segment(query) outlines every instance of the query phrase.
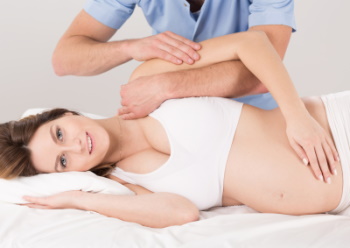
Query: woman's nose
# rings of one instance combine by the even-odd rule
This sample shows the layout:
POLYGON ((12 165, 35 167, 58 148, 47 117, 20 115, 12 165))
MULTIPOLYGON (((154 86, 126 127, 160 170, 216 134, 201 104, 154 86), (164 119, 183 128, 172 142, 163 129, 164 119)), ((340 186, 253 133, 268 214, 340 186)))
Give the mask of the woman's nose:
POLYGON ((68 143, 66 149, 70 150, 72 152, 79 153, 83 151, 84 149, 84 145, 82 141, 80 140, 82 139, 77 138, 75 139, 73 139, 70 143, 69 145, 68 143))

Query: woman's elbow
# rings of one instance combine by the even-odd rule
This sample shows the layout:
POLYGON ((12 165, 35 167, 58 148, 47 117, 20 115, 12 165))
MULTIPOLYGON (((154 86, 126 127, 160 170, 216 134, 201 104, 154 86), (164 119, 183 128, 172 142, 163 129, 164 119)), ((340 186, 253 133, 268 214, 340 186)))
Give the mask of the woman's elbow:
POLYGON ((197 206, 187 199, 183 198, 177 203, 179 204, 172 204, 172 207, 168 216, 172 216, 173 225, 181 225, 199 220, 199 211, 197 207, 197 206))
POLYGON ((190 223, 191 222, 198 221, 199 219, 199 210, 196 208, 192 208, 194 209, 190 209, 180 214, 179 219, 181 220, 182 224, 190 223))
POLYGON ((199 220, 200 214, 199 216, 199 211, 197 208, 193 209, 192 208, 190 209, 179 209, 169 212, 164 216, 155 221, 158 218, 154 218, 151 222, 151 224, 144 224, 147 226, 154 228, 165 228, 171 226, 179 226, 199 220))

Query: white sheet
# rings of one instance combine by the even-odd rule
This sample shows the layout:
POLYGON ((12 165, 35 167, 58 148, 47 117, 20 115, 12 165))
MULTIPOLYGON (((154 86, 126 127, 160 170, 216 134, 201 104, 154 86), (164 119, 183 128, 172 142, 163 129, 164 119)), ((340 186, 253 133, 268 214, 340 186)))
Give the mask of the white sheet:
POLYGON ((155 229, 103 216, 96 213, 77 210, 39 210, 0 202, 0 248, 112 248, 117 247, 134 248, 138 247, 147 248, 167 247, 197 248, 213 247, 217 248, 240 247, 319 247, 350 247, 350 216, 330 215, 291 216, 274 214, 260 214, 245 206, 236 206, 216 209, 201 212, 201 220, 181 226, 174 226, 162 229, 155 229))
POLYGON ((350 209, 345 210, 341 215, 328 215, 324 214, 304 216, 293 216, 274 214, 261 214, 245 206, 223 207, 201 212, 201 220, 181 226, 174 226, 162 229, 154 229, 108 217, 92 212, 77 210, 49 210, 31 209, 26 207, 0 202, 0 248, 125 248, 156 248, 161 247, 202 248, 257 247, 261 248, 288 247, 299 248, 308 247, 327 248, 331 247, 344 248, 350 247, 350 209))

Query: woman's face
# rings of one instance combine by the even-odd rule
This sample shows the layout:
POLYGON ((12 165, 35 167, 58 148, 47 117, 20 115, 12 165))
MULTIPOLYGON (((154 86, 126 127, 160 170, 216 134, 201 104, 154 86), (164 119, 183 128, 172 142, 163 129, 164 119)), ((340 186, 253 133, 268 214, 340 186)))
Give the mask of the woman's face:
POLYGON ((95 121, 86 117, 69 114, 57 119, 46 123, 38 128, 31 140, 28 146, 31 151, 31 157, 34 167, 40 172, 44 173, 70 171, 87 171, 103 162, 107 153, 110 144, 108 132, 95 121))

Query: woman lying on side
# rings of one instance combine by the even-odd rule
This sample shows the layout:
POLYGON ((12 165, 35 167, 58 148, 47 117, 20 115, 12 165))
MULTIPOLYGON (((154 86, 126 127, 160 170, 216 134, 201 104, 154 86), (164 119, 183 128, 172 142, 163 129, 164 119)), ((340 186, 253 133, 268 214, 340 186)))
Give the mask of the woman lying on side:
MULTIPOLYGON (((342 143, 346 137, 342 132, 349 132, 349 112, 350 96, 349 92, 300 100, 279 57, 264 34, 259 32, 246 32, 216 38, 202 43, 202 59, 194 66, 205 66, 225 60, 240 59, 265 85, 275 98, 281 108, 267 111, 224 98, 208 97, 189 98, 168 100, 147 117, 135 120, 125 120, 117 116, 108 119, 94 120, 66 110, 55 110, 14 122, 5 123, 0 126, 0 176, 4 178, 33 175, 39 173, 92 170, 101 175, 106 175, 123 184, 135 192, 136 196, 105 195, 78 191, 66 192, 45 198, 25 197, 29 202, 28 206, 36 208, 73 208, 95 211, 102 214, 152 227, 164 227, 198 220, 198 211, 215 206, 247 205, 261 212, 299 215, 333 211, 337 213, 349 205, 349 194, 341 193, 349 188, 349 147, 343 150, 342 143), (333 145, 333 140, 337 145, 341 163, 333 145)), ((176 66, 157 60, 144 63, 136 70, 133 77, 170 70, 187 69, 186 65, 176 66)))

